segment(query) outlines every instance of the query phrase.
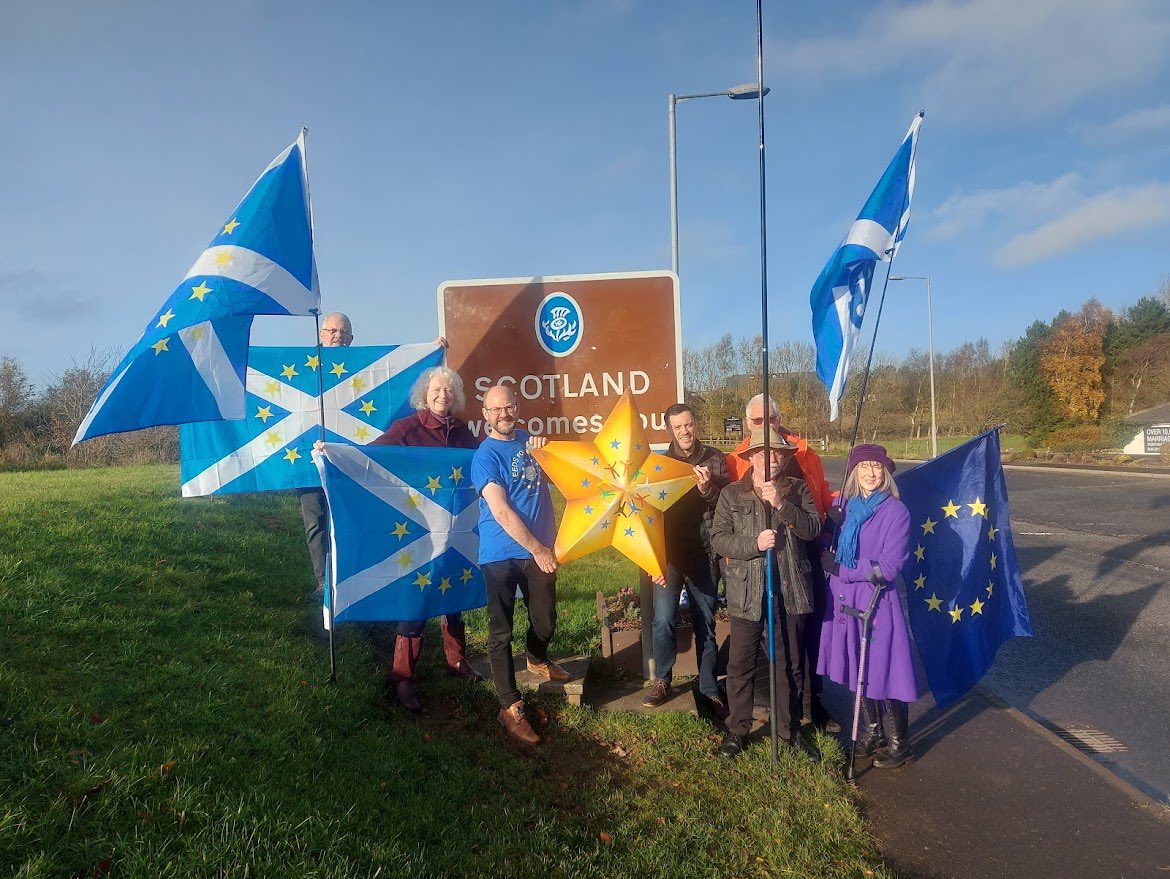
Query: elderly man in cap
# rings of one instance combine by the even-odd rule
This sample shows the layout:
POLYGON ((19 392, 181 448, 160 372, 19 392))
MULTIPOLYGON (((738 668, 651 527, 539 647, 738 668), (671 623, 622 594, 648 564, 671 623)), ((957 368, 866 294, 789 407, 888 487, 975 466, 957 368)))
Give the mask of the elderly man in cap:
POLYGON ((727 558, 725 581, 731 629, 727 682, 729 708, 728 731, 718 753, 732 759, 742 752, 753 718, 755 675, 768 616, 766 586, 768 552, 772 550, 776 646, 776 716, 771 718, 780 740, 793 745, 803 711, 810 711, 811 690, 803 638, 813 607, 813 587, 805 544, 819 534, 822 523, 805 480, 788 474, 786 465, 797 448, 772 428, 761 426, 752 431, 746 450, 751 467, 744 477, 721 491, 715 514, 711 539, 712 547, 727 558))

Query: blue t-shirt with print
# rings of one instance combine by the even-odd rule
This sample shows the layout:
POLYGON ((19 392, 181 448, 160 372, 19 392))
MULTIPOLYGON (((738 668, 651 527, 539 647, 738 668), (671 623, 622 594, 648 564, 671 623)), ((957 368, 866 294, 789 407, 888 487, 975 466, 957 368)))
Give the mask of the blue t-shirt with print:
POLYGON ((472 458, 471 479, 481 494, 479 501, 479 564, 512 559, 532 558, 532 554, 517 543, 497 522, 482 495, 483 489, 491 483, 499 484, 505 491, 509 503, 535 538, 550 548, 555 542, 556 527, 551 499, 546 479, 541 469, 527 449, 528 433, 518 428, 513 440, 502 440, 487 436, 472 458))

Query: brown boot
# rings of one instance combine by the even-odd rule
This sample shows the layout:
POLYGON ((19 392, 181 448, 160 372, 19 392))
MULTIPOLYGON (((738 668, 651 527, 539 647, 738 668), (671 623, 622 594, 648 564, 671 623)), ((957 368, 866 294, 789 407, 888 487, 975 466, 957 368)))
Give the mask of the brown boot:
POLYGON ((396 696, 403 708, 414 713, 421 712, 421 706, 413 687, 413 678, 419 655, 421 651, 422 640, 421 636, 410 637, 400 635, 396 637, 392 668, 390 674, 390 680, 396 696))
POLYGON ((518 700, 507 708, 501 708, 497 716, 498 721, 508 734, 522 743, 534 745, 540 742, 540 738, 533 729, 525 715, 523 702, 518 700))
POLYGON ((564 669, 551 660, 538 660, 529 655, 527 658, 527 671, 556 682, 564 682, 571 679, 571 675, 564 669))
POLYGON ((467 680, 480 681, 484 677, 466 660, 466 648, 465 627, 461 618, 457 623, 448 623, 447 617, 443 617, 441 623, 444 651, 447 659, 448 673, 467 680))

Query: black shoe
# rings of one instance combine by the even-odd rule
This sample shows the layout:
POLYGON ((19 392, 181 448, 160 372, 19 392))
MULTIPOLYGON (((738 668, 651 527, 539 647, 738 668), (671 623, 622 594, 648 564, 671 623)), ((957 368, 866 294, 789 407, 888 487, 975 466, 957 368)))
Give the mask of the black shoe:
POLYGON ((704 696, 707 708, 711 715, 720 721, 726 721, 729 715, 729 710, 724 699, 719 695, 714 696, 704 696))
POLYGON ((819 699, 814 696, 812 701, 811 718, 806 718, 802 719, 802 724, 810 723, 818 729, 830 734, 842 733, 842 728, 838 722, 829 714, 819 699))
POLYGON ((718 751, 718 756, 728 759, 733 759, 741 755, 744 749, 744 737, 730 732, 728 732, 724 738, 722 743, 718 751))
POLYGON ((656 679, 651 688, 642 701, 643 706, 651 708, 656 708, 661 706, 668 700, 671 686, 661 679, 656 679))

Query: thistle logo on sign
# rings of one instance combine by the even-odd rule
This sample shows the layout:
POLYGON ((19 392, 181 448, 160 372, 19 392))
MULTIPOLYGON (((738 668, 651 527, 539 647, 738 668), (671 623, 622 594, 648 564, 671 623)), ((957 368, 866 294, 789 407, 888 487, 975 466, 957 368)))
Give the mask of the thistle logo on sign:
POLYGON ((538 341, 544 350, 556 357, 563 357, 573 352, 580 342, 582 327, 581 310, 577 302, 568 294, 562 291, 555 291, 544 298, 537 310, 535 321, 535 328, 538 341))

